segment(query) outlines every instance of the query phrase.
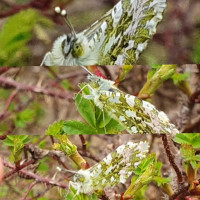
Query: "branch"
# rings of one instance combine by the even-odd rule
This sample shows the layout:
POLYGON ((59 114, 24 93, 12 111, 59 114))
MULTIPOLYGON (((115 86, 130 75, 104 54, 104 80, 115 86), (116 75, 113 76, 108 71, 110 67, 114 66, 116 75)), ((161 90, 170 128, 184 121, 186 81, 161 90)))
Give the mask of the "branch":
POLYGON ((26 200, 26 198, 31 190, 37 183, 36 181, 32 183, 31 183, 25 195, 22 200, 26 200))
POLYGON ((8 78, 7 78, 0 76, 0 86, 5 87, 15 88, 22 91, 28 91, 36 93, 50 96, 68 100, 73 100, 73 96, 70 94, 66 94, 68 93, 61 91, 63 92, 57 92, 47 89, 39 87, 26 85, 23 84, 13 80, 14 79, 8 78))
POLYGON ((3 176, 3 180, 4 180, 17 172, 26 167, 34 163, 36 161, 34 160, 35 159, 31 160, 27 162, 26 162, 18 167, 14 167, 12 171, 9 172, 3 176))
POLYGON ((177 175, 179 183, 183 183, 183 179, 182 174, 175 162, 174 159, 174 157, 171 152, 170 149, 168 142, 167 136, 164 134, 162 135, 162 139, 164 147, 165 150, 170 163, 175 171, 177 175))
MULTIPOLYGON (((37 182, 44 183, 48 185, 56 186, 60 187, 64 189, 69 189, 68 185, 64 183, 62 183, 52 179, 48 179, 41 176, 30 171, 23 169, 19 171, 21 172, 19 173, 21 173, 26 177, 28 177, 35 180, 37 182)), ((9 162, 4 160, 4 166, 14 169, 15 169, 15 166, 10 163, 9 162)))
POLYGON ((7 112, 10 105, 12 101, 16 95, 18 91, 17 89, 13 91, 12 92, 8 99, 7 100, 6 104, 3 111, 0 115, 0 120, 2 120, 6 114, 6 112, 7 112))

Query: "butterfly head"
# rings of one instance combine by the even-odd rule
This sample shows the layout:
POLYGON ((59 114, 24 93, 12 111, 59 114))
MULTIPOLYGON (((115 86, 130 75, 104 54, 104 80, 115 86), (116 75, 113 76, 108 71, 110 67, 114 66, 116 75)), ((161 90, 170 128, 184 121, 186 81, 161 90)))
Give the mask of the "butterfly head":
POLYGON ((82 170, 82 169, 78 171, 74 176, 74 182, 70 181, 70 185, 75 189, 77 190, 77 194, 82 193, 88 193, 92 191, 92 181, 90 177, 90 171, 88 170, 82 170))
POLYGON ((101 77, 99 77, 95 75, 88 75, 88 80, 91 82, 89 83, 92 87, 92 88, 96 89, 100 91, 108 91, 112 88, 116 86, 114 86, 115 82, 114 81, 108 80, 101 77))

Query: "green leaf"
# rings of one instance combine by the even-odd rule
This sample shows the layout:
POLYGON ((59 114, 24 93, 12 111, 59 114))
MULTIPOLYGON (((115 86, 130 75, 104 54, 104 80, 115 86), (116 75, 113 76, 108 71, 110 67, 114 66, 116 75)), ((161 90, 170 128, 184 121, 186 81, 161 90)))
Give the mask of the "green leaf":
POLYGON ((78 109, 78 110, 82 116, 91 126, 95 128, 96 126, 95 108, 95 106, 93 102, 84 98, 83 97, 82 95, 78 94, 77 96, 76 94, 75 101, 76 105, 78 109))
POLYGON ((174 73, 172 77, 172 79, 175 85, 176 83, 176 85, 181 81, 185 81, 189 79, 187 78, 189 78, 191 74, 189 73, 174 73))
POLYGON ((200 146, 200 134, 198 133, 190 134, 184 133, 186 134, 177 134, 173 140, 178 143, 181 144, 187 144, 193 146, 193 148, 199 148, 200 146))
POLYGON ((5 197, 4 199, 8 199, 6 197, 7 195, 9 191, 9 187, 8 186, 4 184, 5 185, 1 185, 0 188, 0 196, 1 198, 5 197))
POLYGON ((39 197, 41 198, 37 198, 37 200, 50 200, 48 198, 44 197, 39 197))
POLYGON ((97 107, 95 107, 96 112, 97 126, 99 128, 103 128, 110 122, 112 118, 110 116, 106 111, 102 112, 102 110, 101 110, 97 107))
POLYGON ((16 127, 20 127, 25 128, 27 123, 32 123, 34 121, 36 114, 35 116, 35 111, 31 109, 28 108, 16 114, 15 125, 16 127))
POLYGON ((37 171, 44 172, 48 171, 49 169, 49 165, 46 163, 42 161, 41 163, 40 161, 39 167, 38 165, 37 171))
POLYGON ((46 146, 47 142, 46 140, 42 140, 39 144, 38 147, 42 149, 46 146))
POLYGON ((69 135, 84 134, 97 134, 97 133, 96 129, 95 129, 83 122, 77 121, 73 120, 75 121, 66 121, 64 124, 63 128, 64 132, 68 134, 69 135))
POLYGON ((62 80, 61 84, 63 88, 67 89, 68 90, 72 90, 73 88, 73 87, 68 80, 64 79, 65 80, 62 80))
POLYGON ((24 144, 26 144, 30 142, 30 137, 27 135, 8 135, 6 139, 4 140, 4 144, 8 146, 13 146, 16 144, 14 143, 16 139, 17 139, 23 143, 24 144))
POLYGON ((124 127, 119 124, 116 120, 112 119, 111 119, 109 123, 107 124, 105 128, 99 129, 98 130, 98 134, 105 134, 105 130, 106 132, 106 134, 118 134, 124 130, 125 130, 124 127))
POLYGON ((159 186, 164 184, 169 183, 173 180, 172 179, 171 177, 157 177, 157 176, 153 178, 155 180, 153 181, 157 181, 156 182, 159 186))
POLYGON ((192 59, 194 63, 200 63, 200 39, 199 35, 195 35, 196 40, 195 38, 194 49, 192 55, 192 59))
POLYGON ((30 55, 30 51, 28 47, 28 42, 32 39, 33 35, 33 31, 35 30, 37 24, 42 23, 43 27, 52 24, 52 22, 46 18, 41 15, 40 15, 38 11, 34 9, 26 9, 8 18, 4 25, 3 25, 2 29, 0 33, 0 42, 1 46, 0 51, 0 66, 14 66, 25 65, 25 62, 27 62, 27 59, 30 55))
POLYGON ((62 120, 58 122, 55 122, 49 126, 47 130, 46 131, 46 135, 51 135, 55 137, 58 137, 64 133, 63 130, 63 126, 65 122, 65 121, 62 120))

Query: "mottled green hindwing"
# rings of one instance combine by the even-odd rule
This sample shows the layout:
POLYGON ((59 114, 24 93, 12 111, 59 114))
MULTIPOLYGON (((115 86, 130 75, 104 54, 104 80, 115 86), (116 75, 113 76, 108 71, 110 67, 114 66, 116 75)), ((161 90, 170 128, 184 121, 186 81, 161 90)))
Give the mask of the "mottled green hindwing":
MULTIPOLYGON (((80 33, 75 34, 74 32, 60 37, 55 41, 51 52, 48 52, 45 56, 42 63, 48 66, 56 65, 67 66, 94 65, 130 65, 136 62, 140 54, 146 47, 148 42, 156 32, 156 27, 158 23, 162 18, 164 10, 166 6, 166 0, 120 0, 112 9, 105 14, 102 18, 80 33)), ((66 14, 65 9, 62 13, 66 14)), ((58 7, 58 11, 60 12, 58 7)))
POLYGON ((92 193, 96 191, 102 191, 106 188, 116 186, 120 183, 125 183, 130 176, 131 176, 133 172, 141 162, 145 158, 149 148, 149 144, 146 142, 132 143, 134 142, 128 142, 128 143, 120 146, 114 151, 110 154, 109 154, 101 161, 90 168, 86 170, 80 170, 75 174, 73 182, 70 182, 70 184, 77 192, 77 194, 82 193, 92 193))
POLYGON ((93 75, 87 77, 90 81, 87 86, 90 90, 90 94, 82 96, 85 98, 94 100, 95 105, 99 107, 103 111, 105 111, 109 113, 111 117, 118 121, 129 133, 134 134, 141 133, 141 134, 145 133, 160 134, 175 134, 179 132, 172 123, 170 123, 169 119, 165 113, 156 109, 154 105, 146 101, 140 99, 132 95, 127 94, 123 92, 114 86, 114 82, 109 80, 103 79, 103 78, 93 75))

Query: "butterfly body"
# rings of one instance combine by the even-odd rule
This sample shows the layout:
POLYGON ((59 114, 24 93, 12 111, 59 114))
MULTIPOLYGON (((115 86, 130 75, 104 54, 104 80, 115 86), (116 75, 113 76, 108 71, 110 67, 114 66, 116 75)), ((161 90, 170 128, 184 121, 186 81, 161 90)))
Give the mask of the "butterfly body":
POLYGON ((116 84, 112 81, 101 78, 93 75, 87 77, 91 81, 88 83, 88 87, 90 90, 90 95, 84 95, 83 98, 90 99, 94 100, 95 105, 104 111, 107 111, 111 117, 118 121, 122 126, 126 128, 128 132, 132 134, 141 133, 146 133, 169 134, 175 134, 179 132, 175 127, 170 121, 165 113, 161 111, 158 111, 154 105, 146 101, 140 99, 135 96, 127 94, 120 90, 113 84, 116 84))
POLYGON ((99 20, 94 23, 87 29, 80 33, 76 34, 75 39, 69 39, 68 35, 61 36, 54 43, 52 51, 47 53, 44 58, 43 63, 48 66, 55 65, 67 66, 88 65, 118 65, 131 64, 135 63, 141 53, 146 47, 149 40, 155 33, 157 24, 162 18, 162 14, 166 6, 166 0, 121 0, 99 20))
POLYGON ((113 152, 109 154, 102 160, 98 163, 88 169, 84 170, 80 170, 75 174, 73 182, 70 182, 70 184, 73 188, 77 190, 77 194, 82 193, 91 193, 97 191, 103 191, 107 187, 112 187, 116 186, 120 183, 125 183, 126 181, 144 158, 145 158, 149 148, 149 144, 146 142, 132 143, 134 142, 128 142, 128 143, 120 146, 113 152))

